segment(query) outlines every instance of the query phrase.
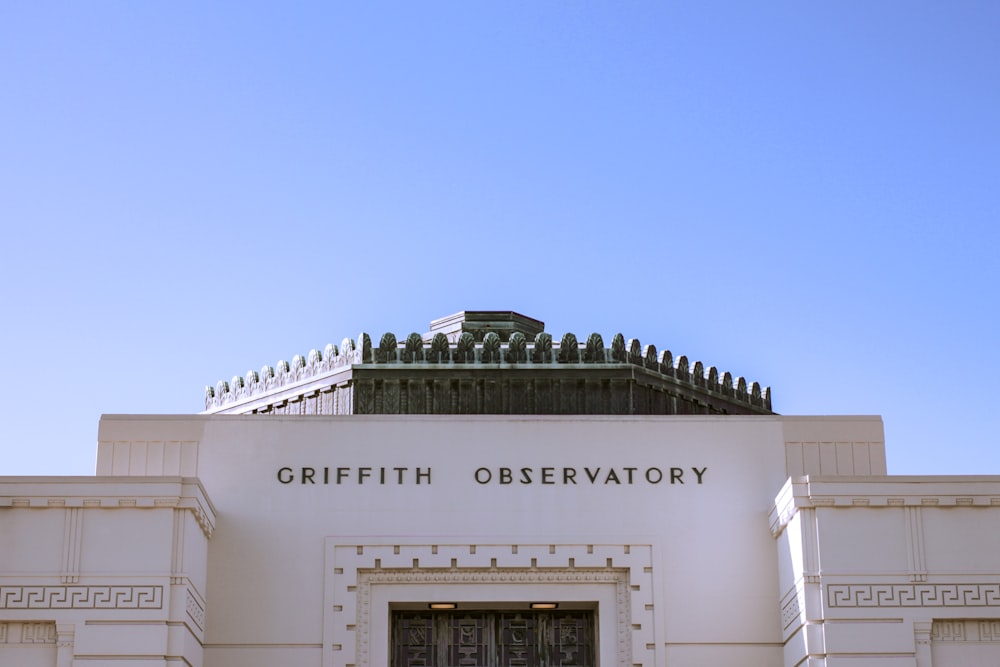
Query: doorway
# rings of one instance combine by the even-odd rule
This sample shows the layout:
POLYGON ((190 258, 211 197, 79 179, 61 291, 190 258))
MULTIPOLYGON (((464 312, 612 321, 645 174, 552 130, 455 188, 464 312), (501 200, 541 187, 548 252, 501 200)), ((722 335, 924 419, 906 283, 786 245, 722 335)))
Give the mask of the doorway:
POLYGON ((595 667, 595 613, 591 610, 555 611, 508 610, 502 611, 475 610, 471 611, 392 611, 391 667, 595 667))

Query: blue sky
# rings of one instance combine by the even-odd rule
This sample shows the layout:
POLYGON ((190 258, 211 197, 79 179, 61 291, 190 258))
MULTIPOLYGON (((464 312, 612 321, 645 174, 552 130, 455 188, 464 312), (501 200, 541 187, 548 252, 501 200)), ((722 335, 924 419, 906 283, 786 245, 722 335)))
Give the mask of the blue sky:
POLYGON ((890 473, 1000 474, 996 401, 1000 182, 1000 3, 860 2, 833 3, 487 2, 367 3, 6 3, 0 6, 0 204, 4 244, 0 273, 5 414, 2 474, 91 474, 100 413, 198 413, 205 385, 359 334, 425 332, 431 319, 465 309, 512 309, 543 320, 553 336, 621 333, 768 385, 782 414, 881 414, 885 420, 890 473))

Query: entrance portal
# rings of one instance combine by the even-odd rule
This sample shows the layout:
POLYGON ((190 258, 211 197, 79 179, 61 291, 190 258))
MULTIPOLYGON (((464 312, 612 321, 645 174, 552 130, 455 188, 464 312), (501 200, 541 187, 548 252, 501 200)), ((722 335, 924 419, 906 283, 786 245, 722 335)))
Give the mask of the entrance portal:
POLYGON ((507 611, 468 611, 428 612, 398 611, 392 613, 392 667, 595 667, 594 611, 507 611))

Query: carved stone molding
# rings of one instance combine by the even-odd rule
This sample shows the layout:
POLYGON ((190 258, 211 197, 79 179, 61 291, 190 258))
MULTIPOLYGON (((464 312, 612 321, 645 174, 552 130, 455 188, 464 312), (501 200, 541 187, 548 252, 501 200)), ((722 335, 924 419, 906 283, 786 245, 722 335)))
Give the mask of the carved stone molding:
POLYGON ((163 602, 163 586, 1 586, 0 591, 0 609, 161 609, 163 602))
POLYGON ((802 611, 799 597, 799 593, 797 589, 793 589, 787 600, 784 603, 781 610, 782 624, 782 629, 786 636, 789 634, 789 630, 794 626, 801 625, 801 617, 802 611))
POLYGON ((967 584, 827 584, 828 606, 832 608, 887 607, 1000 607, 1000 583, 990 583, 967 584))
POLYGON ((57 630, 55 622, 2 622, 0 626, 0 644, 12 645, 10 644, 53 645, 57 644, 57 630))
MULTIPOLYGON (((835 480, 830 477, 791 476, 779 492, 769 513, 770 528, 773 536, 778 537, 798 513, 814 508, 869 508, 873 510, 902 510, 906 529, 909 571, 916 583, 926 576, 927 569, 922 522, 923 510, 927 508, 947 508, 990 509, 1000 506, 995 484, 971 478, 963 480, 957 478, 923 483, 920 493, 914 492, 909 477, 856 479, 848 481, 835 480)), ((880 446, 879 442, 858 441, 849 445, 880 446)))
MULTIPOLYGON (((382 570, 358 570, 358 611, 357 628, 368 628, 370 621, 369 616, 371 609, 371 585, 376 584, 441 584, 470 583, 487 585, 496 584, 549 584, 608 583, 616 586, 616 607, 617 635, 619 647, 620 667, 632 665, 631 656, 628 570, 621 569, 607 569, 581 570, 558 568, 548 568, 524 571, 510 570, 476 569, 447 571, 419 570, 386 571, 382 570)), ((369 665, 370 635, 366 633, 358 649, 359 665, 369 665)))
POLYGON ((45 498, 33 498, 9 496, 0 500, 0 507, 12 507, 28 509, 35 509, 62 506, 67 507, 66 549, 62 561, 62 577, 67 578, 78 577, 76 573, 79 567, 79 547, 82 531, 80 527, 82 518, 79 508, 92 509, 152 509, 172 507, 191 512, 206 538, 211 538, 214 531, 214 518, 209 516, 200 504, 187 498, 177 496, 168 498, 105 496, 80 497, 56 496, 45 498))
POLYGON ((189 588, 186 592, 186 613, 200 630, 204 631, 205 615, 205 610, 202 602, 197 599, 189 588))
POLYGON ((934 642, 941 642, 946 643, 955 642, 1000 643, 1000 619, 939 619, 934 621, 930 633, 930 640, 934 642))
POLYGON ((332 611, 325 642, 332 651, 324 656, 324 667, 372 667, 371 629, 373 609, 372 587, 420 584, 469 584, 483 587, 484 600, 490 598, 489 586, 517 585, 524 586, 553 584, 578 585, 608 584, 614 587, 614 608, 602 610, 614 630, 617 660, 611 667, 651 667, 656 664, 653 614, 652 555, 649 545, 339 545, 328 543, 328 565, 333 571, 330 605, 332 611))

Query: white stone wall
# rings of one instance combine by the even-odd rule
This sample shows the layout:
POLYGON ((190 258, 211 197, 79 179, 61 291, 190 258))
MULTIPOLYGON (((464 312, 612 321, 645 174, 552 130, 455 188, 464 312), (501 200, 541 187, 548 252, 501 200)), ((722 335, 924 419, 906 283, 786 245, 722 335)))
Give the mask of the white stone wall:
POLYGON ((808 477, 790 479, 779 495, 771 515, 772 529, 777 538, 785 665, 835 666, 848 665, 935 667, 1000 664, 1000 635, 994 638, 1000 615, 1000 477, 900 477, 844 478, 808 477))
POLYGON ((63 667, 74 665, 103 666, 188 664, 201 667, 205 601, 207 541, 214 528, 215 514, 198 480, 152 477, 143 479, 73 478, 0 478, 0 610, 0 665, 63 667))
POLYGON ((774 597, 778 573, 767 516, 776 489, 817 453, 817 466, 843 475, 885 471, 881 421, 876 418, 686 417, 231 417, 188 418, 126 417, 102 421, 98 471, 122 476, 165 471, 159 452, 178 451, 171 465, 190 466, 211 492, 221 524, 209 547, 205 655, 208 667, 383 665, 388 641, 387 611, 393 603, 437 594, 441 587, 473 604, 519 596, 528 602, 539 586, 565 601, 615 588, 625 572, 629 581, 622 601, 614 594, 596 603, 601 632, 617 638, 602 642, 602 665, 685 665, 730 664, 770 667, 782 660, 779 608, 774 597), (377 608, 358 616, 364 587, 377 608), (432 470, 430 483, 418 482, 415 469, 432 470), (393 476, 395 467, 406 467, 402 484, 393 476), (522 483, 522 468, 530 469, 531 483, 522 483), (631 620, 618 622, 624 609, 631 620))
POLYGON ((542 597, 596 610, 600 667, 735 665, 930 667, 1000 664, 1000 477, 886 477, 881 421, 876 418, 732 417, 377 417, 131 416, 101 420, 97 478, 0 478, 0 664, 117 667, 187 664, 199 667, 382 667, 388 658, 389 611, 441 599, 469 605, 524 604, 542 597))

